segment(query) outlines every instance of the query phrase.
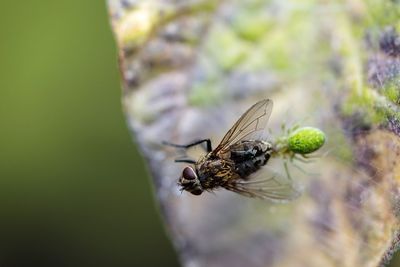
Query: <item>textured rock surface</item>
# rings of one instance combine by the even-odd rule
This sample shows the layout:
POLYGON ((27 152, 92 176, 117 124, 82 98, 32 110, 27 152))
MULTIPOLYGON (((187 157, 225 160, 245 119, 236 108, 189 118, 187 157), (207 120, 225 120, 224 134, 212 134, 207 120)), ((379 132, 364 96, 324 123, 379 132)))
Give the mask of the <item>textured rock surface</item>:
MULTIPOLYGON (((123 105, 133 134, 149 164, 156 191, 170 236, 185 266, 377 266, 388 261, 399 244, 400 201, 400 115, 399 111, 400 93, 400 43, 398 19, 400 8, 396 1, 311 1, 272 1, 252 0, 246 1, 168 0, 162 1, 108 0, 110 15, 118 46, 123 89, 123 105), (182 166, 172 162, 178 151, 162 146, 161 141, 166 140, 178 143, 187 143, 196 139, 211 137, 215 145, 233 122, 253 103, 262 98, 272 98, 275 104, 269 126, 272 139, 279 137, 281 124, 319 127, 325 131, 327 139, 321 157, 308 164, 297 163, 308 172, 304 174, 292 166, 292 175, 304 186, 304 195, 290 204, 279 205, 242 197, 229 192, 219 191, 214 194, 204 194, 198 197, 180 193, 176 185, 182 166)), ((270 163, 278 171, 282 171, 282 162, 278 159, 270 163)))

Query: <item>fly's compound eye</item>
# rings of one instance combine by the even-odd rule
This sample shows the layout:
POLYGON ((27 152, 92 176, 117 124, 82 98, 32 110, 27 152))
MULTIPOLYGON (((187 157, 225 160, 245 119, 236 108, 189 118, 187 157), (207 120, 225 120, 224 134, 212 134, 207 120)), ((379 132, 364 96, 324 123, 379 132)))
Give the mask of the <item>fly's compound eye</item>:
POLYGON ((194 169, 190 167, 186 167, 183 169, 182 176, 185 180, 187 180, 192 181, 196 179, 197 177, 197 176, 194 170, 192 170, 194 169))
POLYGON ((182 176, 180 177, 178 185, 179 183, 183 189, 181 190, 185 190, 195 195, 199 195, 202 194, 203 190, 196 173, 194 169, 191 167, 185 167, 182 172, 182 176))

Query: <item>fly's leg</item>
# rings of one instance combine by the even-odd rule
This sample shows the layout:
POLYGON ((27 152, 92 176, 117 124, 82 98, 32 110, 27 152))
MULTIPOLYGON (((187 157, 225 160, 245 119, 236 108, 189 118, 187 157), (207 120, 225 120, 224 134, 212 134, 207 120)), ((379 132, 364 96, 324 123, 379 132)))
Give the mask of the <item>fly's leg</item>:
MULTIPOLYGON (((183 145, 171 143, 164 141, 161 143, 164 145, 173 146, 171 147, 187 149, 194 146, 199 145, 203 143, 206 143, 206 150, 207 152, 211 152, 212 151, 211 140, 209 139, 204 139, 185 145, 183 145)), ((196 161, 186 156, 183 156, 183 157, 175 159, 175 162, 180 163, 184 163, 195 164, 196 162, 196 161)))
POLYGON ((174 161, 174 162, 179 163, 185 163, 194 164, 197 162, 191 158, 187 156, 181 156, 183 157, 176 158, 174 161))
POLYGON ((175 159, 174 162, 179 163, 183 163, 196 164, 196 161, 191 159, 175 159))
POLYGON ((203 139, 186 145, 182 145, 170 143, 165 141, 162 142, 163 145, 166 145, 178 148, 182 148, 187 149, 194 146, 201 144, 205 142, 206 144, 206 150, 207 152, 211 152, 212 150, 211 140, 209 139, 203 139))

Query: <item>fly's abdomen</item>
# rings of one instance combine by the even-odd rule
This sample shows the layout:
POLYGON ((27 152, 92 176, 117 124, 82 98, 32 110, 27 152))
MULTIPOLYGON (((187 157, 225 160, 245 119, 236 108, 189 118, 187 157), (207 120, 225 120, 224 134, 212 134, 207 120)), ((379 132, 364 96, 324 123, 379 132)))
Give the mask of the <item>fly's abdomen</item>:
POLYGON ((259 169, 267 163, 270 157, 272 150, 272 145, 264 141, 254 140, 256 141, 242 141, 233 145, 230 149, 230 158, 234 163, 235 171, 241 178, 245 178, 259 169))

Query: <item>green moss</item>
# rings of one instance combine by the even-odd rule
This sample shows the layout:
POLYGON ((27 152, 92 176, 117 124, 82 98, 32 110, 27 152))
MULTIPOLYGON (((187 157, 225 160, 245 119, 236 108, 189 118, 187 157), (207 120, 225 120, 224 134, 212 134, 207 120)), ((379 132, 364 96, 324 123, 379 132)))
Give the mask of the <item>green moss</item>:
POLYGON ((400 17, 400 5, 394 1, 386 1, 368 0, 363 1, 367 11, 364 16, 365 22, 365 26, 368 27, 385 26, 393 24, 393 22, 398 22, 400 17))
POLYGON ((308 13, 298 9, 289 11, 291 12, 287 19, 280 21, 275 20, 273 25, 271 25, 260 40, 259 42, 260 52, 258 56, 264 59, 268 67, 276 71, 284 73, 293 77, 300 77, 304 78, 303 74, 308 72, 314 66, 311 62, 315 59, 316 53, 315 46, 317 43, 317 32, 315 28, 315 24, 314 17, 308 13))
MULTIPOLYGON (((365 82, 366 78, 364 73, 363 66, 370 56, 362 45, 360 41, 365 38, 366 30, 370 35, 371 40, 377 40, 381 36, 383 28, 389 25, 398 26, 393 22, 397 23, 400 16, 400 6, 392 1, 385 1, 367 0, 363 2, 363 9, 355 10, 358 16, 358 21, 353 21, 343 15, 338 15, 337 24, 337 31, 342 40, 342 45, 340 49, 340 53, 344 59, 343 70, 347 77, 342 87, 349 89, 349 95, 345 99, 342 106, 342 114, 349 117, 352 116, 357 116, 357 123, 364 126, 377 125, 382 125, 386 124, 389 117, 395 117, 399 116, 388 107, 386 100, 380 97, 376 90, 368 86, 365 82)), ((400 97, 400 91, 393 79, 380 87, 379 93, 383 94, 388 101, 398 104, 400 97)))
POLYGON ((374 96, 373 91, 367 87, 363 88, 363 89, 361 94, 358 94, 353 90, 351 94, 342 105, 342 114, 345 116, 352 116, 356 114, 363 120, 358 123, 366 126, 384 123, 387 117, 387 113, 386 108, 382 107, 377 98, 374 96))
POLYGON ((354 160, 354 156, 351 144, 349 143, 350 141, 344 134, 344 132, 337 131, 337 129, 335 130, 331 130, 331 132, 326 134, 328 135, 330 140, 330 144, 335 145, 334 149, 330 150, 332 154, 330 154, 336 156, 336 158, 345 163, 351 162, 354 160), (339 144, 341 145, 336 145, 339 144))
POLYGON ((252 11, 242 12, 235 17, 233 21, 233 27, 239 36, 249 41, 253 41, 254 42, 262 38, 267 31, 268 31, 271 26, 271 22, 268 18, 263 12, 251 10, 252 11))
POLYGON ((367 107, 369 108, 373 106, 373 100, 368 93, 363 94, 359 95, 352 91, 348 97, 346 99, 342 106, 342 112, 345 116, 349 116, 355 113, 360 106, 365 108, 367 107))
POLYGON ((288 140, 288 146, 289 150, 295 153, 304 154, 308 154, 313 152, 317 150, 322 147, 325 142, 325 134, 320 130, 316 128, 310 127, 303 127, 298 129, 289 135, 288 140))
POLYGON ((292 58, 289 53, 290 49, 291 42, 288 38, 287 33, 278 28, 276 28, 266 35, 261 42, 261 55, 265 60, 270 67, 276 70, 283 70, 287 69, 291 66, 292 58))
POLYGON ((218 82, 214 81, 205 81, 203 82, 199 82, 194 84, 191 89, 188 98, 189 104, 193 106, 204 106, 213 105, 219 101, 223 100, 223 94, 222 87, 218 82))
POLYGON ((135 47, 143 43, 149 36, 157 24, 160 20, 155 8, 151 5, 144 5, 144 4, 129 12, 119 23, 117 35, 119 40, 124 46, 135 47))
POLYGON ((199 12, 213 11, 217 8, 218 4, 218 1, 209 0, 207 1, 203 1, 193 2, 195 3, 191 5, 189 11, 194 13, 199 12))
POLYGON ((268 59, 262 56, 260 56, 261 53, 259 48, 255 47, 252 51, 250 51, 248 56, 244 62, 240 65, 239 69, 246 72, 247 71, 251 72, 260 71, 265 71, 265 70, 270 68, 270 66, 268 63, 268 59))
POLYGON ((398 104, 400 99, 400 88, 399 84, 396 84, 396 82, 392 81, 388 82, 387 83, 383 88, 383 93, 388 99, 394 103, 398 104))
POLYGON ((206 50, 210 57, 214 59, 221 69, 226 70, 230 70, 234 68, 239 64, 247 57, 248 53, 251 49, 251 46, 239 38, 233 30, 223 24, 216 24, 211 31, 206 42, 206 50))

